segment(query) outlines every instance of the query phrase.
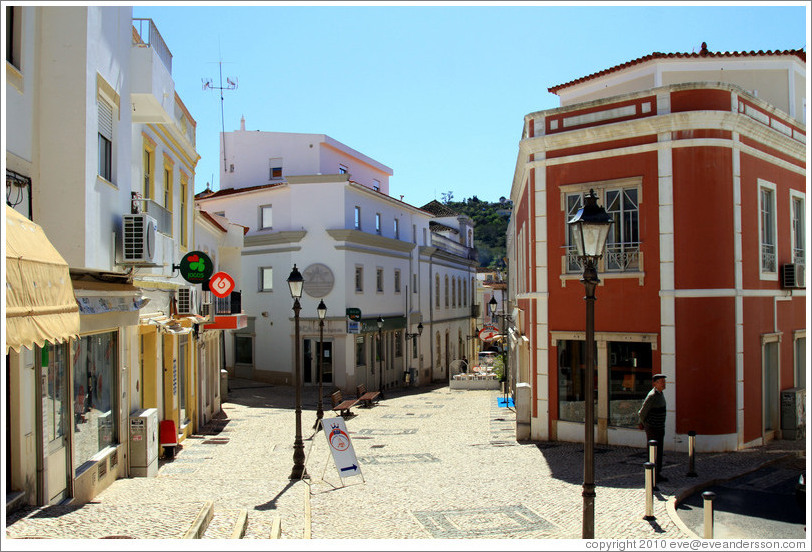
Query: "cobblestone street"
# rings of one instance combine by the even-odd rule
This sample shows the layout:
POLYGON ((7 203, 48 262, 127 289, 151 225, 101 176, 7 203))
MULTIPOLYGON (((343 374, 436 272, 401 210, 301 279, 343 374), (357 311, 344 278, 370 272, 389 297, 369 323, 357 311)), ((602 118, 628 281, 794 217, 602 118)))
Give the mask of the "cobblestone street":
MULTIPOLYGON (((304 393, 303 429, 309 481, 289 482, 293 453, 294 415, 291 389, 233 379, 223 418, 213 421, 204 431, 187 439, 173 460, 162 460, 157 478, 120 479, 85 507, 59 506, 18 511, 7 518, 7 538, 91 538, 114 537, 177 539, 185 537, 270 539, 276 521, 281 523, 281 539, 580 539, 583 446, 576 443, 516 443, 513 410, 497 406, 499 391, 451 391, 447 386, 387 392, 386 399, 371 408, 354 407, 346 423, 363 475, 341 480, 329 454, 328 443, 321 433, 312 436, 317 395, 310 388, 304 393)), ((696 464, 697 478, 686 478, 687 454, 666 451, 663 471, 669 479, 654 496, 655 521, 642 520, 645 510, 642 464, 646 459, 643 448, 596 446, 596 538, 692 538, 667 510, 676 495, 700 484, 750 471, 769 461, 803 451, 803 443, 778 442, 772 445, 734 453, 698 455, 696 464)), ((325 417, 332 417, 327 396, 325 417)))

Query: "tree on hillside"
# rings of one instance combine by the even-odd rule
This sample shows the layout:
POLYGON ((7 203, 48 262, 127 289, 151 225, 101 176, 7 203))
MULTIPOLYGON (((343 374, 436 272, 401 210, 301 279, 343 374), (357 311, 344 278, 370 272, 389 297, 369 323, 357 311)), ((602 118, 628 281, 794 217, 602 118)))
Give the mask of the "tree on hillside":
POLYGON ((475 224, 474 233, 474 246, 478 253, 479 264, 483 267, 496 268, 498 264, 506 255, 506 233, 511 210, 510 201, 501 197, 499 202, 491 202, 480 200, 477 196, 461 201, 452 201, 453 193, 449 192, 442 195, 449 200, 443 202, 450 208, 471 218, 475 224))

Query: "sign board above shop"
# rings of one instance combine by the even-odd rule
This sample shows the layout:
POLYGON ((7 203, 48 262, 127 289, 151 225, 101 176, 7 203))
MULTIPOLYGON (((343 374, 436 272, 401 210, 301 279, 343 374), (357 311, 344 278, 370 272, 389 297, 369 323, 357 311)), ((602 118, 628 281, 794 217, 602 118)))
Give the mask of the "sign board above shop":
POLYGON ((191 251, 184 255, 179 265, 173 265, 173 269, 178 268, 182 277, 191 284, 202 284, 208 281, 212 275, 213 271, 213 264, 209 256, 203 252, 199 251, 191 251))
POLYGON ((360 321, 362 316, 361 309, 357 308, 346 308, 346 315, 348 319, 355 321, 360 321))

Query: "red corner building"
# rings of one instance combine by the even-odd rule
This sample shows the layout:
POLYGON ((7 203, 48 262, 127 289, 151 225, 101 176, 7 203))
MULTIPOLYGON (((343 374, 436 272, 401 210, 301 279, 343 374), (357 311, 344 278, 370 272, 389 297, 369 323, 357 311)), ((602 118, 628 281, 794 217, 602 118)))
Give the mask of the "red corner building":
POLYGON ((806 91, 805 51, 710 52, 704 43, 699 53, 669 54, 657 52, 548 89, 560 97, 560 107, 526 114, 511 195, 515 208, 508 235, 514 315, 511 363, 516 382, 530 384, 530 437, 534 440, 584 441, 585 305, 581 267, 567 226, 591 188, 614 221, 600 265, 595 307, 596 369, 596 443, 645 447, 645 434, 637 428, 637 412, 656 372, 667 375, 666 450, 687 450, 689 431, 695 431, 697 451, 725 451, 760 445, 774 439, 800 438, 805 380, 806 91))

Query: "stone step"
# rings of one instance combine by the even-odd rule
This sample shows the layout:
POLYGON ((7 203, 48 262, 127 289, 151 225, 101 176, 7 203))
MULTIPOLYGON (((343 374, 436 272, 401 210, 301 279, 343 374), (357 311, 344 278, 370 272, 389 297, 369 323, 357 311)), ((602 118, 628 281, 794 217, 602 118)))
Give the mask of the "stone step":
POLYGON ((247 511, 244 509, 215 509, 212 517, 205 532, 201 538, 206 539, 242 539, 245 534, 248 522, 247 517, 247 511))

